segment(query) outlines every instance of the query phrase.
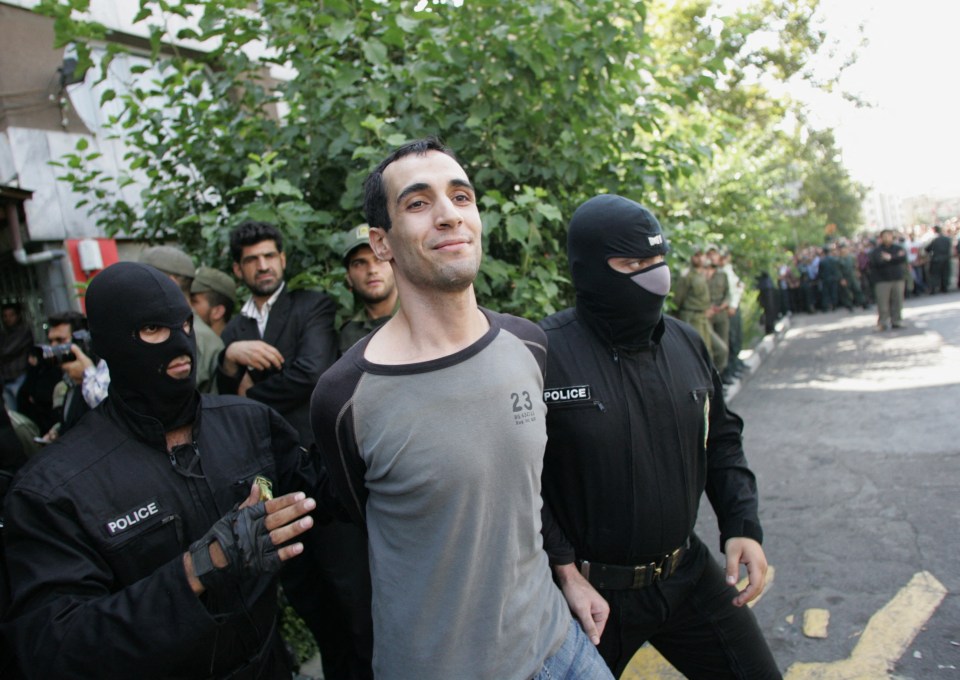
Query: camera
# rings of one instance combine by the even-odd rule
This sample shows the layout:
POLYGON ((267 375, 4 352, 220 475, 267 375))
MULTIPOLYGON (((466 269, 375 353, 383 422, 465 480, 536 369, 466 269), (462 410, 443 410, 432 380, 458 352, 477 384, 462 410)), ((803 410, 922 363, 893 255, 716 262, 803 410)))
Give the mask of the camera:
POLYGON ((72 333, 72 341, 58 345, 36 344, 33 349, 33 355, 41 362, 54 366, 59 366, 76 360, 76 356, 73 352, 73 346, 77 344, 84 353, 90 355, 90 333, 86 330, 77 330, 72 333))

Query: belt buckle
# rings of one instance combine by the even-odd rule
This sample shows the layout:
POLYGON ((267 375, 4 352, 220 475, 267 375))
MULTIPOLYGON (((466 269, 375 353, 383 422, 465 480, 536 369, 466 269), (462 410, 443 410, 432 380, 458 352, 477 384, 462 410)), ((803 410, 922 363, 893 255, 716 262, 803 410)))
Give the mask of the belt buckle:
POLYGON ((632 588, 637 589, 642 588, 658 580, 661 569, 657 563, 650 563, 643 565, 638 565, 634 567, 634 576, 632 588), (652 569, 653 573, 649 580, 647 580, 647 572, 652 569))

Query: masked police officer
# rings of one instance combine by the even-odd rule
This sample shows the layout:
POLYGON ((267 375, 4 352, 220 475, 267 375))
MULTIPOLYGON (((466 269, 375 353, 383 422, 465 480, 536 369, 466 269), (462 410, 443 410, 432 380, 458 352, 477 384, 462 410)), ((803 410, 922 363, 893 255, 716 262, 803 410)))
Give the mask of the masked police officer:
POLYGON ((106 401, 24 467, 6 499, 6 559, 13 598, 2 633, 13 642, 24 673, 30 677, 175 677, 290 678, 290 673, 277 626, 276 573, 284 561, 301 553, 302 543, 288 543, 311 526, 315 501, 298 490, 315 488, 314 470, 297 445, 297 435, 281 417, 264 405, 234 396, 199 395, 196 388, 196 350, 191 311, 181 291, 167 276, 146 264, 123 262, 110 266, 93 279, 85 296, 94 350, 108 362, 112 379, 106 401))
POLYGON ((750 610, 743 606, 762 591, 767 566, 757 511, 757 488, 742 451, 742 420, 725 408, 722 385, 701 337, 691 327, 661 313, 672 280, 664 256, 668 248, 658 220, 641 205, 620 196, 604 195, 587 200, 572 216, 567 245, 577 305, 540 322, 549 339, 545 389, 548 438, 543 474, 543 495, 572 546, 550 554, 555 565, 577 561, 581 571, 610 604, 611 612, 598 649, 618 677, 639 647, 648 640, 688 678, 776 678, 780 673, 750 610), (721 568, 693 532, 700 498, 705 489, 719 518, 726 568, 721 568), (741 563, 746 565, 750 584, 739 594, 734 586, 741 563))

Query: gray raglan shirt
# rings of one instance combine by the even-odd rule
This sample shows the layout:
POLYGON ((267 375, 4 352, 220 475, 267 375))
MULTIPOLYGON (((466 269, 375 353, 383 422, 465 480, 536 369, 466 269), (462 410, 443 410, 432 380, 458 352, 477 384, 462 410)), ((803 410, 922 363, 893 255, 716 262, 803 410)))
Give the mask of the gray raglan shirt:
POLYGON ((407 365, 376 365, 362 358, 370 336, 354 345, 319 381, 311 402, 312 423, 328 472, 350 513, 368 528, 373 592, 374 670, 377 680, 395 678, 437 679, 464 678, 529 679, 561 644, 572 619, 562 594, 553 582, 541 536, 541 471, 546 438, 546 409, 542 397, 545 338, 542 330, 526 320, 483 310, 492 327, 480 340, 462 351, 437 360, 407 365))

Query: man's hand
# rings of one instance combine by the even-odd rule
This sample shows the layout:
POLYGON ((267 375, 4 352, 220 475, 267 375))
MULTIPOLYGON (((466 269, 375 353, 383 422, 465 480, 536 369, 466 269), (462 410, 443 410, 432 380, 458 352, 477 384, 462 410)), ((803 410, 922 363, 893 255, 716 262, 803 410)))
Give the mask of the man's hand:
POLYGON ((745 605, 759 596, 765 587, 765 579, 768 566, 764 551, 759 543, 752 539, 744 537, 736 537, 727 540, 725 544, 726 566, 726 580, 729 585, 735 585, 738 579, 740 563, 747 567, 748 583, 747 587, 734 598, 733 605, 739 607, 745 605))
POLYGON ((254 383, 249 373, 245 373, 237 389, 237 394, 240 396, 246 396, 247 392, 250 388, 254 387, 254 383))
POLYGON ((260 340, 235 341, 227 346, 224 354, 223 371, 229 376, 235 376, 241 366, 256 370, 266 370, 270 368, 281 369, 284 362, 284 357, 276 348, 269 344, 260 340))
POLYGON ((209 587, 228 581, 237 581, 277 571, 283 562, 302 553, 303 543, 284 544, 313 527, 313 519, 305 515, 316 507, 315 501, 301 492, 296 492, 263 502, 259 501, 260 488, 253 484, 249 495, 238 508, 219 520, 203 538, 193 544, 183 558, 184 566, 188 581, 195 594, 200 595, 209 587))
POLYGON ((594 645, 598 645, 610 612, 609 604, 603 598, 572 564, 554 566, 553 568, 562 591, 570 609, 580 622, 581 626, 594 645))
POLYGON ((74 344, 71 347, 71 351, 76 358, 74 361, 66 362, 61 365, 63 369, 72 382, 78 385, 82 385, 84 370, 94 365, 91 359, 82 351, 78 345, 74 344))

